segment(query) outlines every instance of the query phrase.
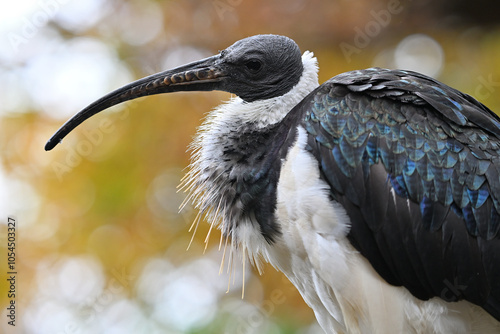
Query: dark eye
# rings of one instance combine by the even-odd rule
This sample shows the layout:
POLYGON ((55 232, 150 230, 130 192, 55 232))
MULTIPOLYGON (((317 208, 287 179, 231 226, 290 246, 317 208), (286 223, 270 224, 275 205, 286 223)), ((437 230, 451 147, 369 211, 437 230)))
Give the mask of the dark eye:
POLYGON ((262 65, 260 61, 256 60, 250 60, 246 62, 245 65, 248 70, 253 73, 257 73, 262 67, 262 65))

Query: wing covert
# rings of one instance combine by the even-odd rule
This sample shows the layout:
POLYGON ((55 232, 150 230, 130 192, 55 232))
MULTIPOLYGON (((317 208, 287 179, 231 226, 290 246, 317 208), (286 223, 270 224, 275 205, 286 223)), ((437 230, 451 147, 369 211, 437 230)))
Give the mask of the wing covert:
POLYGON ((372 264, 379 274, 391 284, 404 286, 419 299, 428 299, 437 296, 448 301, 466 299, 483 307, 500 321, 500 119, 490 110, 473 98, 424 75, 408 71, 373 68, 345 73, 330 79, 309 95, 295 108, 303 112, 302 124, 309 133, 308 147, 318 160, 323 178, 330 185, 332 198, 343 205, 351 219, 350 241, 372 264))

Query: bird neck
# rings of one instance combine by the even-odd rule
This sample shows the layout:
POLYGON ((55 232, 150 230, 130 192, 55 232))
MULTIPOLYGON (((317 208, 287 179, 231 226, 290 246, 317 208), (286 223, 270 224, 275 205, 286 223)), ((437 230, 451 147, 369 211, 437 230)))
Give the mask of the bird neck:
POLYGON ((252 225, 260 224, 260 233, 267 242, 271 242, 278 229, 273 220, 276 197, 275 191, 282 159, 287 150, 281 146, 296 133, 283 126, 282 121, 289 112, 309 93, 318 86, 316 58, 307 51, 303 56, 304 71, 298 84, 282 96, 269 99, 246 102, 237 97, 218 107, 209 114, 200 128, 191 146, 192 156, 190 170, 183 181, 183 187, 190 192, 189 198, 194 202, 195 207, 207 216, 208 220, 222 224, 220 227, 226 235, 231 235, 233 239, 241 239, 233 233, 238 225, 250 221, 252 225))

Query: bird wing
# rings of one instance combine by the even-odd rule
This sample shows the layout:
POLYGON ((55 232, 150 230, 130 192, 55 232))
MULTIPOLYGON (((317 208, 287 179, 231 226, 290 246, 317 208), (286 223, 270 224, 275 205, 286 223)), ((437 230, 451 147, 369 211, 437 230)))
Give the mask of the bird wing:
POLYGON ((500 317, 500 119, 493 112, 473 98, 424 75, 409 71, 373 68, 338 75, 323 84, 305 98, 295 109, 300 116, 300 123, 308 132, 308 149, 318 160, 322 177, 330 186, 332 199, 342 204, 350 218, 352 224, 348 237, 351 242, 386 281, 393 285, 404 286, 415 296, 424 300, 437 296, 447 301, 467 300, 481 306, 499 321, 500 317))

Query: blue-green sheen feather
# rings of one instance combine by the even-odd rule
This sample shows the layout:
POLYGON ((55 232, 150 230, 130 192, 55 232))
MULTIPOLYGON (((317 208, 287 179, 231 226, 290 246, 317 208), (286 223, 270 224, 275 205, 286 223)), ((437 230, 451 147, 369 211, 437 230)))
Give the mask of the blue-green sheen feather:
MULTIPOLYGON (((485 176, 492 163, 491 156, 499 156, 499 140, 496 136, 500 122, 476 111, 472 119, 480 121, 481 128, 469 121, 472 108, 485 108, 479 104, 470 106, 470 99, 451 89, 428 78, 412 77, 413 71, 392 71, 382 75, 374 69, 364 71, 351 72, 352 78, 343 74, 332 79, 332 84, 347 84, 344 92, 338 91, 316 96, 307 117, 306 130, 315 136, 317 142, 330 149, 343 177, 351 178, 360 165, 382 163, 390 176, 391 184, 398 195, 420 203, 427 193, 430 199, 447 206, 454 202, 458 210, 469 210, 461 213, 465 220, 473 218, 475 213, 469 207, 477 209, 490 199, 493 203, 493 214, 500 212, 500 192, 492 193, 491 183, 500 190, 500 179, 485 176), (317 125, 323 130, 318 132, 317 125), (384 82, 384 78, 392 79, 384 82)), ((469 227, 489 222, 477 221, 464 223, 469 227)))
POLYGON ((322 176, 330 186, 332 199, 342 204, 351 220, 348 239, 370 262, 378 273, 391 284, 404 286, 415 296, 422 299, 441 297, 449 282, 463 286, 464 290, 453 300, 466 299, 482 307, 500 321, 500 166, 500 118, 471 97, 423 75, 409 71, 373 69, 343 73, 326 82, 302 101, 297 112, 304 112, 301 124, 309 134, 307 147, 318 160, 322 176))

